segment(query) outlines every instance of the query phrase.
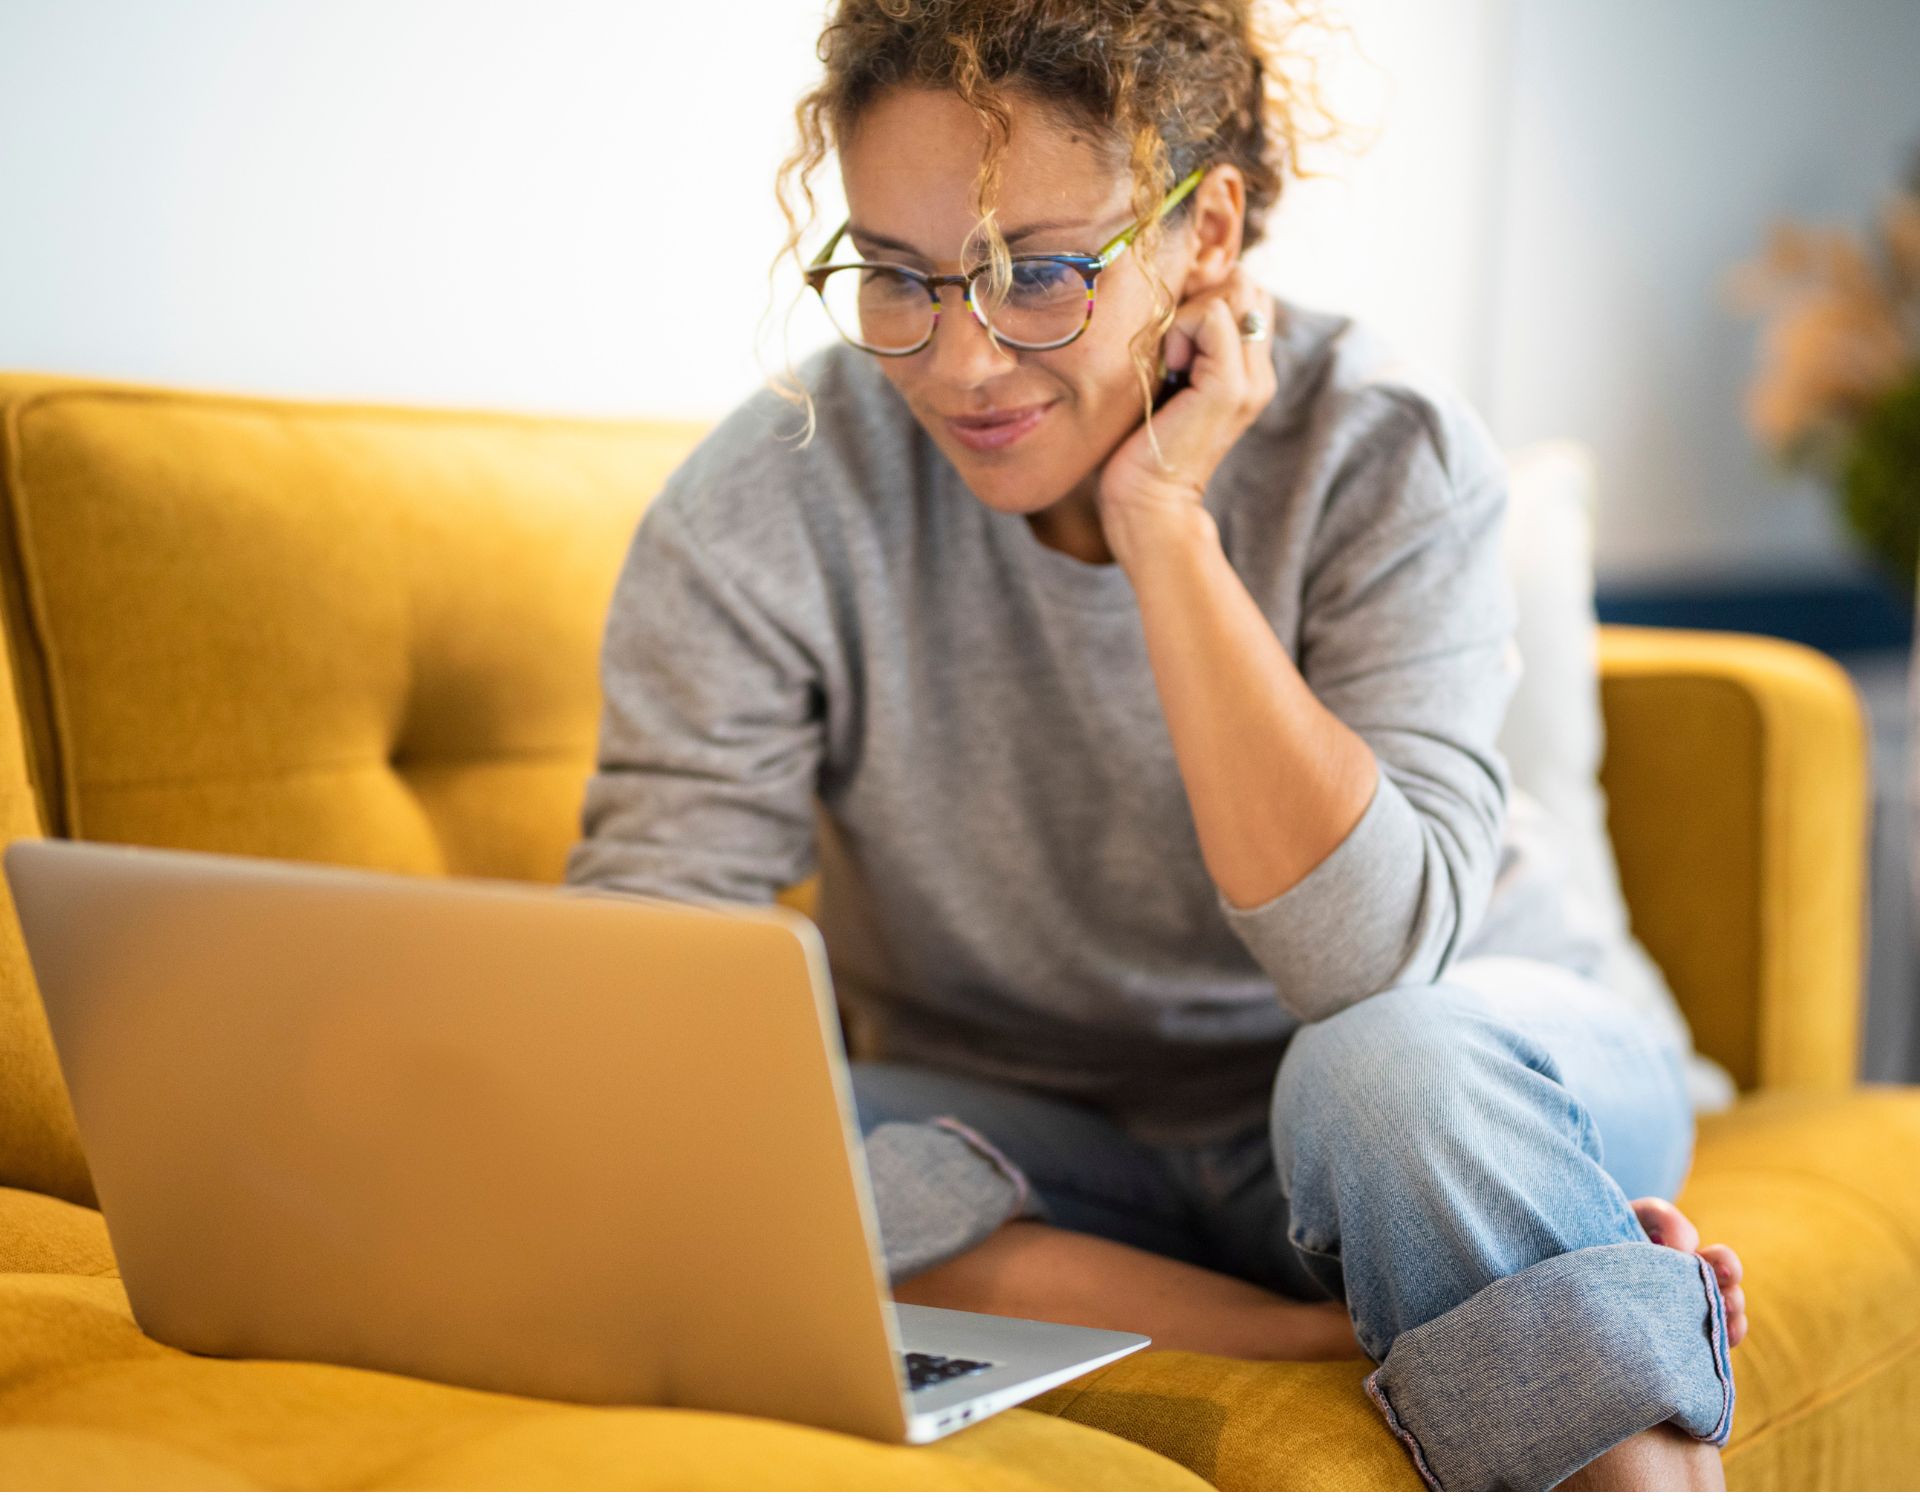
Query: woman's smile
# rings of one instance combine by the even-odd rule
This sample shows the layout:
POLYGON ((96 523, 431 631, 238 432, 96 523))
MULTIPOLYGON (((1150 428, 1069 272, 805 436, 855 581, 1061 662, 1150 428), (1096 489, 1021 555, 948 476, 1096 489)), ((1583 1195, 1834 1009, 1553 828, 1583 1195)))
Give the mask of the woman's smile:
POLYGON ((947 428, 957 441, 975 452, 991 452, 1005 449, 1017 443, 1038 428, 1056 403, 1048 402, 978 417, 945 419, 947 428))

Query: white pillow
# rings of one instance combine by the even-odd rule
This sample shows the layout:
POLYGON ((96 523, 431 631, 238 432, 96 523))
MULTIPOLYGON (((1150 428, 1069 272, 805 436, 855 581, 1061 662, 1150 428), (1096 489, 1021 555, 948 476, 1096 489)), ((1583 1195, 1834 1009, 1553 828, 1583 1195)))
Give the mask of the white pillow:
POLYGON ((1510 487, 1504 546, 1518 612, 1517 643, 1523 670, 1497 745, 1509 764, 1519 801, 1530 797, 1554 833, 1582 925, 1602 934, 1608 957, 1601 979, 1680 1045, 1688 1057, 1688 1089, 1697 1113, 1723 1110, 1735 1099, 1736 1086, 1722 1065, 1693 1052, 1690 1030, 1658 966, 1631 932, 1606 822, 1606 800, 1598 778, 1604 744, 1598 677, 1592 553, 1595 465, 1589 447, 1556 439, 1507 452, 1510 487))

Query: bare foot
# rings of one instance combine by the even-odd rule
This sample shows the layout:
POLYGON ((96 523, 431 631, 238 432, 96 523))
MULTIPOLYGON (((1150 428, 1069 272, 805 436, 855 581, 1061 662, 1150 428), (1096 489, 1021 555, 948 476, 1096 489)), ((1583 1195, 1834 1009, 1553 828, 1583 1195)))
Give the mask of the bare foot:
POLYGON ((1668 1200, 1656 1197, 1642 1197, 1630 1202, 1642 1226, 1654 1243, 1700 1255, 1712 1266, 1720 1287, 1727 1315, 1729 1347, 1737 1345, 1745 1335, 1748 1325, 1744 1290, 1741 1284, 1743 1270, 1740 1260, 1729 1245, 1718 1243, 1701 1248, 1699 1234, 1690 1220, 1668 1200))

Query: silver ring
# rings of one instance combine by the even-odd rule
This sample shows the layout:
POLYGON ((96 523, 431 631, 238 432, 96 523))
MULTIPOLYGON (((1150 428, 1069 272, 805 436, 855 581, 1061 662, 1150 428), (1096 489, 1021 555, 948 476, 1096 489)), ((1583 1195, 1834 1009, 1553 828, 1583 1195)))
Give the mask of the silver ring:
POLYGON ((1258 309, 1250 309, 1241 316, 1238 325, 1242 342, 1255 342, 1265 338, 1269 330, 1265 316, 1258 309))

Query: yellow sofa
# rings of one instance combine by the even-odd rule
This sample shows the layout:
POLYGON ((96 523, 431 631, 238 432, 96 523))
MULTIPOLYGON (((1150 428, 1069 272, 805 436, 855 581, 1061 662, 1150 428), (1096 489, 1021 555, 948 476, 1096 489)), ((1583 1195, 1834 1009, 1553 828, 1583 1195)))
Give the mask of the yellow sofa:
MULTIPOLYGON (((440 875, 559 880, 595 749, 598 634, 637 517, 699 427, 294 403, 15 375, 0 378, 0 591, 7 650, 0 658, 0 840, 43 835, 228 851, 440 875)), ((1602 662, 1612 828, 1636 929, 1671 977, 1703 1048, 1729 1066, 1745 1093, 1730 1114, 1707 1118, 1682 1207, 1745 1259, 1753 1330, 1734 1356, 1739 1401, 1725 1463, 1735 1488, 1908 1487, 1920 1472, 1920 1091, 1856 1085, 1865 798, 1861 716, 1845 676, 1816 652, 1758 637, 1608 628, 1602 662)), ((930 1447, 907 1450, 766 1420, 686 1410, 575 1407, 318 1364, 204 1359, 148 1341, 131 1321, 8 898, 0 904, 0 1485, 85 1487, 1419 1489, 1417 1475, 1359 1389, 1368 1365, 1241 1362, 1156 1347, 930 1447)), ((808 911, 811 881, 780 898, 808 911)))

